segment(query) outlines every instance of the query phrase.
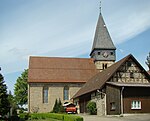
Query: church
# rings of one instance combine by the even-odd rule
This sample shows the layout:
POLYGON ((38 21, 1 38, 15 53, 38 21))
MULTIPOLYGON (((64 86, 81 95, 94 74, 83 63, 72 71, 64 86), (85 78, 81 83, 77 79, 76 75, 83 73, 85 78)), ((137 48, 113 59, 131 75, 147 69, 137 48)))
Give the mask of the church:
POLYGON ((150 76, 144 68, 140 64, 131 54, 116 62, 116 48, 111 38, 106 25, 103 18, 102 14, 100 12, 97 24, 93 44, 92 49, 90 55, 91 58, 77 58, 49 57, 45 57, 31 56, 29 60, 28 83, 28 108, 29 112, 48 112, 52 111, 54 104, 56 99, 60 99, 62 103, 70 102, 74 102, 78 108, 78 113, 87 113, 86 105, 90 100, 96 102, 97 108, 97 115, 116 115, 138 113, 150 113, 150 76))

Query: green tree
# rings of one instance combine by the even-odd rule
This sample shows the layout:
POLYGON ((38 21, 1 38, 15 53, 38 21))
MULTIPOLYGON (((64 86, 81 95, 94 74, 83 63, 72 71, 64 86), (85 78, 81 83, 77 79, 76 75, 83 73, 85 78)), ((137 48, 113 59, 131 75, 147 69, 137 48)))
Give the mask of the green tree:
POLYGON ((5 85, 4 79, 1 73, 0 74, 0 115, 4 116, 5 115, 9 112, 10 106, 8 99, 7 88, 6 83, 5 85))
POLYGON ((59 109, 59 107, 58 100, 56 98, 55 103, 53 109, 54 114, 55 113, 58 113, 59 109))
POLYGON ((53 109, 53 111, 51 112, 57 113, 61 113, 65 112, 64 107, 63 107, 60 99, 60 97, 58 101, 56 98, 55 103, 53 109))
POLYGON ((15 100, 14 96, 11 94, 11 91, 9 91, 8 98, 10 105, 10 115, 16 116, 17 115, 17 111, 18 107, 15 100))
POLYGON ((149 54, 146 59, 146 63, 150 71, 150 51, 149 54))
POLYGON ((17 105, 22 107, 24 104, 27 104, 27 91, 28 93, 27 88, 28 73, 28 69, 25 69, 23 73, 22 73, 20 77, 17 78, 14 90, 15 98, 15 102, 16 100, 17 105))

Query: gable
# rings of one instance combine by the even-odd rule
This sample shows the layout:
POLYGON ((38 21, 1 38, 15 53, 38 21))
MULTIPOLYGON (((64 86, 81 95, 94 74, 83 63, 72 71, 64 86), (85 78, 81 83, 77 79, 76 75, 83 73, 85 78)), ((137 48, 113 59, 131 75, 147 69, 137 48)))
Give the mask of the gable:
POLYGON ((130 83, 149 83, 148 77, 143 69, 144 68, 141 68, 137 62, 132 58, 129 59, 124 63, 120 66, 120 68, 116 71, 114 75, 110 81, 115 82, 130 83))

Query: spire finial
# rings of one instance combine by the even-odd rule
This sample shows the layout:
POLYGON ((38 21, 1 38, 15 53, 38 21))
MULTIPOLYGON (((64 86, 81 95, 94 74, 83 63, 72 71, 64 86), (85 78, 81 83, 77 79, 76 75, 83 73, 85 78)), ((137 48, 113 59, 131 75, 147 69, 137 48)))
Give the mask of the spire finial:
POLYGON ((100 15, 101 13, 101 7, 102 9, 101 4, 101 0, 100 1, 100 5, 99 10, 100 8, 100 15))

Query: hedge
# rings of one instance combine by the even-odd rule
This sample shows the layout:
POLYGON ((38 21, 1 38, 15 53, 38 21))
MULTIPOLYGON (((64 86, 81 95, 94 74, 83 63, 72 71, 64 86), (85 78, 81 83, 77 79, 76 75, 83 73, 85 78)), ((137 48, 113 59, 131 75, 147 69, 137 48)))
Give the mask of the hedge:
POLYGON ((75 115, 64 114, 50 113, 33 113, 29 114, 23 113, 19 115, 20 118, 26 120, 27 120, 27 118, 32 120, 33 119, 38 119, 36 120, 41 119, 49 119, 47 118, 55 119, 63 121, 83 121, 83 118, 79 116, 75 115))
POLYGON ((71 115, 64 115, 64 120, 62 121, 83 121, 83 118, 79 116, 71 115))
POLYGON ((62 114, 50 113, 32 113, 34 114, 30 114, 30 119, 43 119, 50 118, 59 120, 63 120, 64 116, 62 114))

